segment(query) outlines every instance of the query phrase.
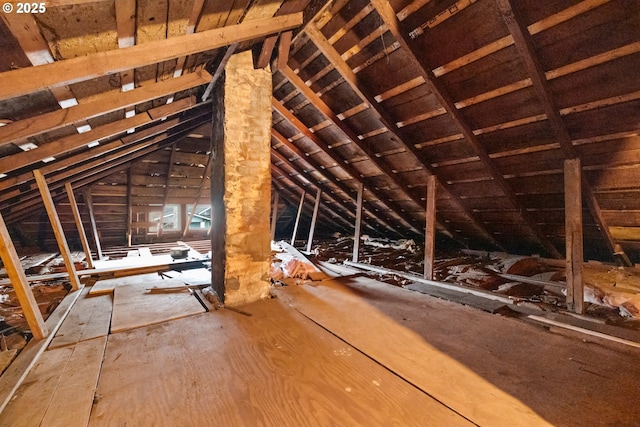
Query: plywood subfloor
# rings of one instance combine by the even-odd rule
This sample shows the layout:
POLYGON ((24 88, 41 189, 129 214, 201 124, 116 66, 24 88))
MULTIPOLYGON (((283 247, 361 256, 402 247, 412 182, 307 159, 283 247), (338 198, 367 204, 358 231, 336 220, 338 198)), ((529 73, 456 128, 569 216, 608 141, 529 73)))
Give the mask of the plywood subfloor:
POLYGON ((85 286, 80 296, 63 322, 47 349, 52 349, 107 335, 109 331, 112 309, 113 299, 111 294, 92 296, 88 295, 90 288, 85 286))
MULTIPOLYGON (((151 293, 146 289, 154 287, 162 287, 185 286, 178 280, 174 279, 162 280, 156 275, 150 275, 136 276, 137 283, 118 285, 114 291, 114 298, 111 328, 112 333, 163 322, 202 313, 206 311, 196 298, 185 288, 186 292, 164 293, 151 293), (155 276, 155 280, 144 280, 145 276, 155 276)), ((123 278, 125 284, 129 282, 129 278, 123 278)))
POLYGON ((12 399, 0 415, 0 426, 40 426, 44 427, 59 426, 83 426, 87 425, 105 349, 107 337, 100 337, 73 345, 44 352, 40 357, 12 399))
POLYGON ((355 277, 323 282, 316 287, 306 286, 281 288, 277 294, 315 322, 447 405, 480 425, 539 425, 550 424, 558 426, 635 426, 640 418, 640 408, 637 404, 637 385, 640 378, 639 350, 617 344, 592 343, 587 336, 567 337, 521 321, 485 312, 378 282, 366 277, 355 277))
POLYGON ((223 310, 110 335, 97 392, 99 397, 92 412, 89 425, 93 427, 123 425, 187 426, 311 426, 342 425, 346 426, 471 425, 469 422, 302 316, 278 300, 267 300, 243 307, 252 317, 223 310))

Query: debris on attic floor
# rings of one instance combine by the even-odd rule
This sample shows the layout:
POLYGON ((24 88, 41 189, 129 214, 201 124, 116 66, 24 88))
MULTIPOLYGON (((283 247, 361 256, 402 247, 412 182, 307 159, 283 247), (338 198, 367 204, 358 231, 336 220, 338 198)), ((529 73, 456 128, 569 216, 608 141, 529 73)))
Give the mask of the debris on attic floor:
MULTIPOLYGON (((436 281, 460 286, 466 289, 477 289, 508 298, 518 303, 532 304, 547 312, 566 311, 566 294, 564 261, 494 252, 463 250, 459 252, 442 252, 435 262, 434 275, 436 281)), ((584 264, 585 301, 590 303, 586 313, 608 323, 640 330, 640 272, 637 268, 621 267, 592 261, 584 264)), ((421 278, 423 273, 424 259, 423 248, 410 241, 394 241, 363 236, 360 255, 360 263, 392 271, 375 272, 367 271, 363 273, 396 286, 407 287, 414 283, 412 277, 421 278)), ((353 238, 343 237, 332 241, 324 241, 315 246, 309 256, 314 263, 326 262, 336 265, 346 263, 351 265, 353 238)))

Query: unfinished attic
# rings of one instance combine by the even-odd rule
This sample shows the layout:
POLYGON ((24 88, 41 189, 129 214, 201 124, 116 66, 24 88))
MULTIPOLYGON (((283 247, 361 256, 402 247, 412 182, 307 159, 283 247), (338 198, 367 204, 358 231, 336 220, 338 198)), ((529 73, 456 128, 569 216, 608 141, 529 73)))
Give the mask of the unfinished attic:
POLYGON ((640 334, 640 1, 630 0, 60 0, 30 3, 7 0, 1 7, 0 48, 0 426, 549 426, 635 426, 639 425, 640 334))

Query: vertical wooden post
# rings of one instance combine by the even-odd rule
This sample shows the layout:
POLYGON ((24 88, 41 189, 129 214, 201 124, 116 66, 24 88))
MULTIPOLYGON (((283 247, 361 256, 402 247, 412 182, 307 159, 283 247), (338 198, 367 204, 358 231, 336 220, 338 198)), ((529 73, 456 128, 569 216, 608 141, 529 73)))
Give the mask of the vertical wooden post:
POLYGON ((425 241, 424 266, 424 278, 430 280, 434 280, 434 266, 435 244, 435 236, 436 232, 435 228, 436 218, 436 177, 432 175, 428 177, 427 184, 426 207, 426 218, 425 241))
POLYGON ((72 212, 78 231, 82 246, 85 253, 88 268, 93 269, 93 264, 91 254, 91 252, 83 226, 82 221, 76 200, 73 191, 71 184, 68 182, 64 184, 69 199, 72 212))
POLYGON ((358 262, 360 242, 361 227, 362 219, 363 195, 364 189, 364 184, 360 183, 358 187, 357 194, 356 220, 355 225, 354 238, 353 259, 352 257, 353 262, 358 262))
POLYGON ((313 238, 319 209, 322 192, 323 191, 318 187, 312 218, 307 245, 307 252, 311 252, 313 238))
POLYGON ((584 295, 582 279, 583 259, 583 234, 581 180, 581 170, 580 159, 573 159, 565 160, 564 169, 565 204, 566 261, 567 305, 569 309, 577 313, 583 313, 584 309, 584 295))
POLYGON ((83 192, 85 203, 88 209, 90 218, 90 222, 93 236, 96 247, 97 255, 98 259, 102 261, 103 257, 99 235, 97 228, 96 223, 94 212, 93 203, 91 192, 91 187, 87 187, 83 192))
POLYGON ((279 200, 279 193, 276 191, 274 191, 274 196, 272 209, 270 229, 270 233, 271 241, 275 241, 275 235, 277 219, 278 208, 279 200))
POLYGON ((127 245, 130 246, 132 245, 132 228, 133 216, 132 193, 132 174, 131 169, 128 169, 127 174, 127 191, 126 195, 127 201, 127 229, 126 233, 127 241, 127 245))
POLYGON ((28 324, 35 339, 42 339, 48 336, 48 331, 46 326, 21 264, 3 219, 0 214, 0 257, 5 267, 28 324))
POLYGON ((300 200, 299 206, 294 227, 291 241, 291 245, 294 246, 295 244, 295 240, 301 216, 303 206, 305 197, 307 192, 303 190, 300 200))
POLYGON ((71 258, 70 253, 64 233, 63 229, 56 211, 55 206, 50 193, 45 179, 39 170, 34 170, 33 173, 44 203, 44 205, 55 235, 61 255, 68 273, 70 282, 73 290, 78 290, 80 286, 79 279, 77 275, 73 261, 71 258))

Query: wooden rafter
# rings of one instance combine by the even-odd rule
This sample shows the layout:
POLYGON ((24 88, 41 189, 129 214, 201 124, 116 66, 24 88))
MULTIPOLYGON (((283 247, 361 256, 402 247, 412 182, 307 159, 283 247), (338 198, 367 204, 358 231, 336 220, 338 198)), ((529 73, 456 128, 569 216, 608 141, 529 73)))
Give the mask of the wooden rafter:
POLYGON ((201 70, 182 77, 161 82, 123 93, 108 93, 97 97, 89 102, 74 106, 61 110, 57 110, 37 116, 14 122, 0 128, 0 146, 13 142, 20 138, 25 138, 54 130, 102 115, 123 109, 177 92, 189 89, 206 84, 210 81, 211 77, 206 71, 201 70))
MULTIPOLYGON (((347 227, 352 225, 344 218, 344 214, 335 210, 334 208, 329 205, 327 205, 325 210, 319 213, 324 217, 333 223, 337 222, 342 224, 347 227), (329 217, 327 214, 328 210, 336 214, 332 217, 329 217)), ((306 191, 305 187, 291 179, 291 176, 277 166, 272 165, 272 171, 283 176, 286 176, 291 183, 300 191, 306 191)), ((304 207, 308 210, 310 209, 306 206, 304 207)), ((297 196, 298 200, 299 202, 299 196, 297 196)), ((327 199, 332 200, 331 197, 327 199)))
MULTIPOLYGON (((350 217, 352 208, 345 203, 331 195, 332 192, 330 188, 321 182, 316 182, 311 172, 296 166, 295 162, 287 158, 272 147, 272 154, 281 161, 300 175, 304 175, 311 184, 319 190, 323 190, 324 196, 326 198, 334 204, 341 207, 350 217)), ((334 178, 321 173, 319 168, 314 165, 314 162, 307 157, 292 144, 286 146, 292 151, 301 159, 307 163, 320 174, 323 180, 331 182, 346 194, 350 194, 352 190, 348 188, 334 178)), ((398 230, 374 212, 368 211, 369 216, 389 231, 400 234, 398 230)), ((276 139, 281 142, 285 139, 274 130, 272 130, 276 139)))
MULTIPOLYGON (((79 187, 90 184, 103 177, 117 172, 119 166, 141 158, 160 149, 187 134, 207 121, 206 116, 211 116, 208 111, 202 115, 195 117, 170 133, 164 132, 150 139, 146 139, 138 144, 132 144, 120 151, 83 163, 77 164, 73 167, 66 168, 60 173, 51 175, 51 189, 55 190, 62 187, 67 182, 74 182, 75 186, 79 187)), ((9 193, 2 196, 4 200, 20 195, 20 200, 2 208, 14 214, 6 217, 13 222, 29 214, 28 208, 38 203, 37 190, 31 185, 24 193, 16 194, 9 193)))
MULTIPOLYGON (((580 158, 573 146, 572 139, 561 115, 560 110, 556 104, 544 70, 537 57, 531 36, 517 8, 514 7, 512 0, 496 0, 508 28, 514 40, 516 48, 526 67, 533 84, 533 87, 547 117, 549 124, 553 131, 566 159, 580 158)), ((582 194, 602 234, 606 244, 611 254, 622 251, 621 247, 617 246, 600 208, 599 203, 592 189, 586 174, 581 170, 582 188, 582 194)), ((621 260, 628 260, 627 256, 621 256, 621 260)))
MULTIPOLYGON (((325 181, 329 181, 349 197, 353 190, 337 179, 331 173, 324 173, 321 165, 310 157, 305 155, 304 153, 280 134, 274 129, 272 129, 272 134, 276 141, 285 146, 292 152, 302 161, 308 164, 320 177, 322 181, 317 183, 318 187, 324 189, 325 197, 333 191, 322 183, 325 181)), ((397 234, 401 234, 399 230, 374 211, 369 211, 370 216, 374 218, 377 222, 390 231, 397 234)), ((302 171, 296 167, 294 161, 287 159, 274 148, 274 153, 277 153, 277 156, 288 163, 300 173, 302 171)), ((309 171, 301 170, 308 176, 308 180, 313 183, 315 180, 309 171)), ((343 205, 348 213, 349 208, 343 205)))
POLYGON ((471 128, 455 105, 455 103, 447 91, 442 82, 438 80, 433 73, 432 69, 416 51, 415 44, 409 41, 400 28, 400 24, 395 13, 387 1, 380 0, 370 0, 391 33, 402 47, 410 61, 423 77, 429 89, 436 97, 452 119, 460 129, 466 140, 470 145, 479 159, 489 171, 494 183, 498 186, 519 214, 538 242, 549 254, 555 258, 561 259, 563 256, 544 234, 531 216, 518 200, 516 195, 485 149, 479 141, 471 128))
POLYGON ((38 66, 8 71, 0 75, 13 84, 0 86, 0 100, 6 99, 35 92, 50 87, 56 87, 110 74, 133 68, 149 65, 187 55, 214 49, 235 43, 254 39, 278 32, 295 28, 302 24, 302 13, 267 19, 251 21, 250 23, 234 25, 193 34, 157 41, 122 49, 112 50, 64 60, 38 66))
MULTIPOLYGON (((350 141, 358 146, 363 152, 367 153, 368 149, 365 142, 361 140, 345 122, 339 118, 319 96, 290 68, 280 70, 290 83, 300 91, 313 105, 319 111, 329 120, 341 130, 350 141)), ((379 110, 378 103, 371 104, 371 96, 365 93, 357 83, 353 73, 349 74, 347 66, 334 49, 330 48, 323 36, 316 34, 311 38, 317 43, 321 43, 324 47, 323 51, 332 56, 330 60, 343 62, 346 67, 340 67, 346 72, 343 76, 350 86, 360 91, 359 95, 367 100, 374 109, 379 110)), ((422 200, 407 189, 406 185, 387 163, 370 156, 371 161, 396 184, 398 188, 418 206, 422 205, 422 200)), ((481 222, 475 219, 469 210, 465 206, 462 200, 441 184, 446 196, 454 201, 463 211, 480 233, 495 246, 504 250, 500 244, 484 227, 481 222)), ((412 144, 404 144, 428 173, 432 175, 435 173, 432 167, 421 159, 418 149, 412 144)), ((452 236, 457 236, 455 232, 439 222, 437 226, 452 236)), ((394 137, 401 141, 396 128, 390 130, 394 137)))
MULTIPOLYGON (((375 190, 362 179, 359 172, 349 164, 347 164, 332 150, 321 140, 305 125, 292 113, 283 106, 279 101, 274 98, 272 104, 273 108, 296 128, 300 132, 328 155, 346 172, 354 179, 365 184, 365 189, 375 194, 375 190)), ((419 230, 421 226, 414 224, 417 222, 415 218, 409 216, 400 210, 394 209, 386 203, 383 202, 403 220, 412 231, 421 234, 419 230)))

